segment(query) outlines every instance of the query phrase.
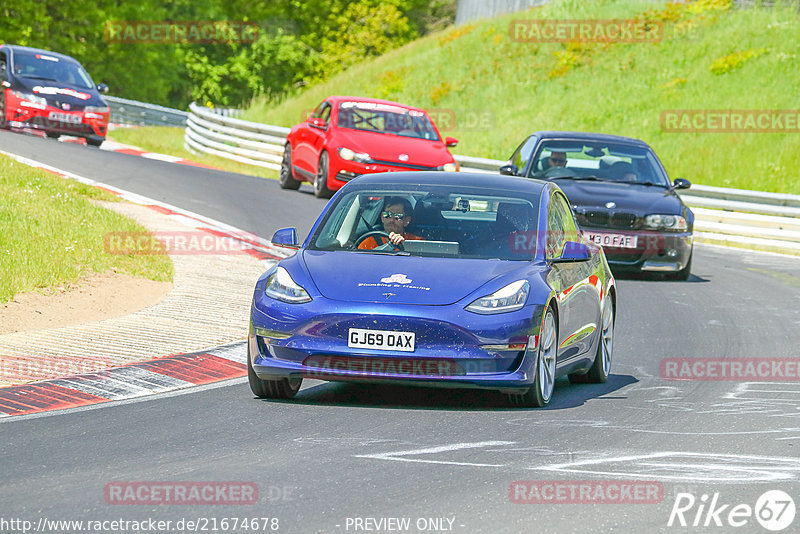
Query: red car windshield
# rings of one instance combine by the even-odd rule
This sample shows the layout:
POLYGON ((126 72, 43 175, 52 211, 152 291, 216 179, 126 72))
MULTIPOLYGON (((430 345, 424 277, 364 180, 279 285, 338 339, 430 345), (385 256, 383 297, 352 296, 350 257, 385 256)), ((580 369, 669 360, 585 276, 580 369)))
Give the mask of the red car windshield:
POLYGON ((79 64, 66 61, 56 57, 41 53, 26 53, 16 52, 14 56, 14 75, 22 77, 50 81, 55 81, 69 84, 83 88, 93 88, 93 83, 88 74, 79 64))
POLYGON ((421 111, 378 103, 364 102, 344 102, 339 105, 337 127, 344 128, 430 140, 439 141, 440 139, 428 117, 421 111))

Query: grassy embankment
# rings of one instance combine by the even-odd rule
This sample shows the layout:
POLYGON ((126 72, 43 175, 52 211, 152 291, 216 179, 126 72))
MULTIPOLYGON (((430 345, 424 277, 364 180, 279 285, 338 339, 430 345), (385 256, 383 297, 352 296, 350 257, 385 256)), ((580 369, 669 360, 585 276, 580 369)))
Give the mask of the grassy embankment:
POLYGON ((91 271, 100 273, 112 270, 158 281, 170 281, 173 275, 173 267, 168 255, 127 255, 109 254, 104 247, 104 236, 111 232, 147 232, 144 227, 112 211, 93 204, 92 200, 116 201, 117 197, 107 192, 24 165, 4 156, 0 156, 0 274, 0 303, 8 302, 17 293, 53 288, 61 284, 74 282, 91 271))
MULTIPOLYGON (((433 110, 440 120, 455 119, 455 125, 441 132, 460 139, 457 153, 505 160, 524 137, 535 130, 555 129, 604 132, 643 138, 656 149, 672 177, 684 177, 701 184, 800 194, 795 170, 800 167, 800 145, 797 133, 669 133, 662 130, 661 113, 668 110, 773 109, 800 109, 800 19, 795 8, 734 9, 728 0, 701 0, 693 4, 659 4, 644 0, 612 0, 604 2, 565 0, 524 12, 444 30, 352 68, 277 104, 258 98, 242 118, 288 127, 300 121, 306 112, 329 94, 348 94, 391 99, 433 110), (662 25, 663 38, 656 42, 614 43, 521 43, 511 37, 510 23, 519 19, 629 19, 643 16, 662 25)), ((153 150, 144 137, 140 146, 153 150)))

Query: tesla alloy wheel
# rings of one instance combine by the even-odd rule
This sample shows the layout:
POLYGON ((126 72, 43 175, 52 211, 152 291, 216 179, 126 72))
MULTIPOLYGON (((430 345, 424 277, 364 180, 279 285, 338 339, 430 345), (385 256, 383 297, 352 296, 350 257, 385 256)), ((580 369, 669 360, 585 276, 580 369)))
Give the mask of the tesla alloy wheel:
POLYGON ((558 340, 557 326, 552 309, 547 306, 544 317, 542 329, 540 333, 538 346, 536 350, 537 354, 534 384, 525 393, 508 395, 512 404, 525 407, 543 407, 548 405, 554 389, 558 340))

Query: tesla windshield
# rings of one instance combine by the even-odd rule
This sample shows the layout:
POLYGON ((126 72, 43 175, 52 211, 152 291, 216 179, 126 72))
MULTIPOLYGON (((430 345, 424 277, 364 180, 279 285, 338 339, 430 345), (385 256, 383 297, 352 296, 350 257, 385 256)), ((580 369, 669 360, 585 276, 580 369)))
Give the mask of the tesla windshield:
POLYGON ((483 259, 530 260, 535 254, 538 207, 538 202, 529 198, 485 190, 440 190, 433 188, 426 190, 397 188, 390 190, 355 190, 342 197, 331 207, 309 246, 310 250, 346 250, 358 252, 483 259), (392 232, 405 237, 400 245, 390 242, 389 236, 392 232))

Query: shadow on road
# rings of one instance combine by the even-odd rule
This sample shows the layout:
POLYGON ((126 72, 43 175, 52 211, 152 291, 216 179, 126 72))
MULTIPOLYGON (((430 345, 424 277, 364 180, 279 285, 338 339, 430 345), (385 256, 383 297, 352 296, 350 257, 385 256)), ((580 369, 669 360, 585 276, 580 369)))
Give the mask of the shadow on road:
POLYGON ((550 411, 580 406, 591 400, 617 401, 626 399, 626 396, 609 396, 610 394, 638 381, 634 376, 611 374, 605 384, 570 384, 566 378, 557 381, 550 405, 546 408, 521 408, 513 406, 507 401, 507 396, 496 391, 489 391, 466 389, 443 389, 412 386, 384 385, 353 383, 325 383, 303 390, 293 399, 289 401, 266 400, 262 402, 310 405, 391 409, 450 410, 465 411, 483 410, 495 412, 499 410, 516 412, 532 410, 550 411))

